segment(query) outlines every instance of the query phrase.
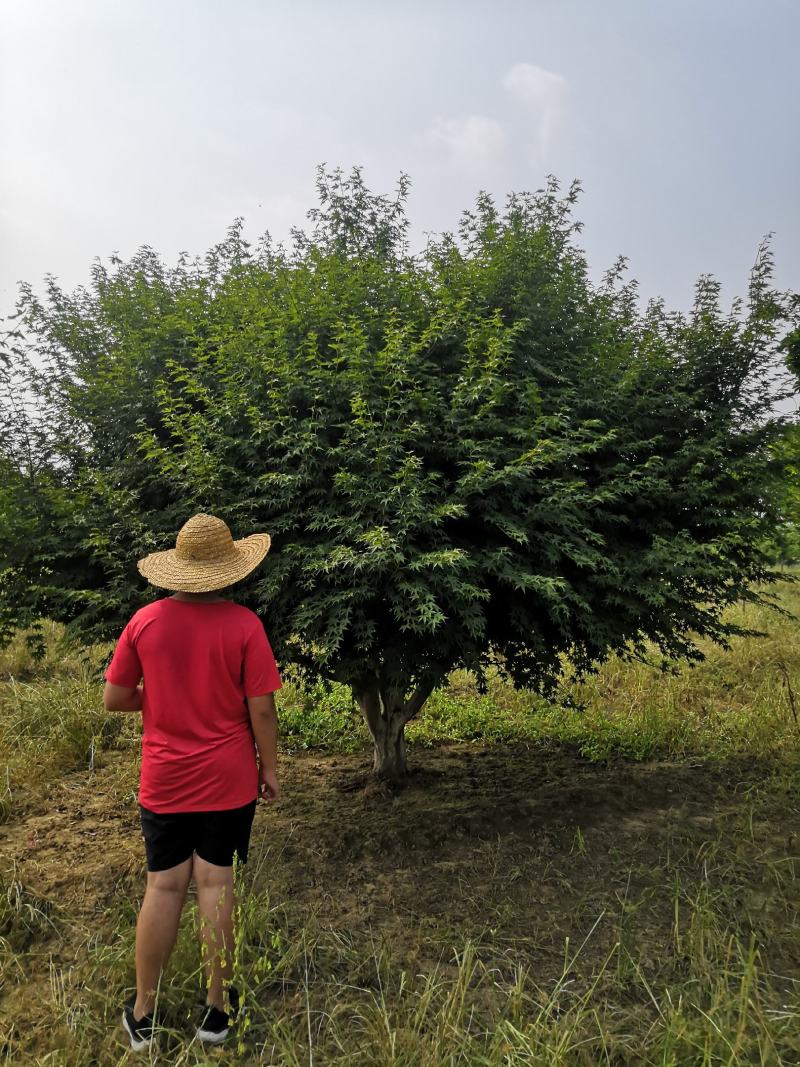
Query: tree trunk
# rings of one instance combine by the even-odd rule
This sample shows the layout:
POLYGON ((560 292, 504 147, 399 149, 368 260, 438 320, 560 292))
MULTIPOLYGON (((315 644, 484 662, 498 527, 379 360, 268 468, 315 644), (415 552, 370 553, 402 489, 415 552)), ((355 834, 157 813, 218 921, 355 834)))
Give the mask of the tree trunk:
POLYGON ((394 783, 401 783, 407 775, 406 747, 404 733, 406 723, 419 711, 434 687, 433 683, 420 686, 408 700, 395 690, 381 690, 376 680, 369 683, 353 687, 354 696, 364 715, 373 740, 373 771, 376 777, 394 783))
POLYGON ((404 733, 405 721, 399 710, 395 710, 386 718, 382 719, 382 727, 373 737, 373 771, 376 777, 395 783, 403 780, 407 774, 406 750, 404 733))

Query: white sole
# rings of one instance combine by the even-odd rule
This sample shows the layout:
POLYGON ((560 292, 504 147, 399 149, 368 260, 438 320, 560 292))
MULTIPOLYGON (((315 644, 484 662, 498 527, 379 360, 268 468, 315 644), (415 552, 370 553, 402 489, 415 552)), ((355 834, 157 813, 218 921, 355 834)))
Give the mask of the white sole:
POLYGON ((132 1050, 137 1052, 142 1051, 150 1046, 153 1038, 136 1038, 129 1027, 125 1013, 123 1010, 122 1021, 122 1025, 129 1037, 132 1050))
POLYGON ((201 1043, 208 1044, 221 1044, 226 1040, 229 1034, 229 1028, 219 1032, 215 1032, 209 1031, 199 1028, 196 1033, 196 1037, 201 1043))

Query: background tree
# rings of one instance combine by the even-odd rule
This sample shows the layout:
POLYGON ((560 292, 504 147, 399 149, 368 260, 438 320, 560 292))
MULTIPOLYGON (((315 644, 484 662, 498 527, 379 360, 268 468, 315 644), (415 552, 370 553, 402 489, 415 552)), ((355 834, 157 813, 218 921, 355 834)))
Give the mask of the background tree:
POLYGON ((700 658, 698 636, 721 642, 741 630, 722 616, 733 601, 770 599, 753 585, 777 579, 763 544, 776 519, 773 490, 781 468, 770 447, 782 429, 773 412, 777 338, 797 306, 772 289, 770 251, 759 249, 746 302, 723 314, 716 281, 701 277, 690 316, 669 312, 659 300, 642 308, 620 260, 599 285, 591 284, 572 215, 577 185, 561 196, 554 180, 536 194, 511 195, 503 212, 484 194, 454 234, 434 241, 416 258, 407 249, 406 177, 392 199, 370 194, 357 169, 348 176, 319 170, 319 205, 289 251, 265 238, 253 250, 237 222, 208 256, 167 269, 149 248, 109 270, 97 263, 90 287, 67 296, 51 279, 44 300, 24 286, 19 311, 30 349, 13 360, 35 400, 42 441, 34 471, 25 471, 18 455, 31 415, 12 414, 3 460, 13 470, 0 523, 1 614, 7 631, 42 614, 65 620, 85 638, 112 636, 145 596, 135 558, 172 544, 177 527, 198 509, 224 516, 236 535, 267 528, 275 545, 265 565, 238 592, 265 619, 280 662, 350 685, 373 735, 376 773, 397 780, 406 770, 404 726, 454 668, 473 670, 480 681, 493 664, 519 685, 548 694, 566 667, 585 672, 609 655, 700 658))
MULTIPOLYGON (((782 433, 773 446, 776 457, 782 466, 784 477, 778 489, 778 499, 782 520, 776 528, 772 537, 774 557, 784 563, 795 564, 800 560, 800 426, 796 410, 792 418, 785 426, 782 433)), ((785 336, 778 347, 794 380, 795 394, 800 390, 800 329, 794 329, 785 336)))

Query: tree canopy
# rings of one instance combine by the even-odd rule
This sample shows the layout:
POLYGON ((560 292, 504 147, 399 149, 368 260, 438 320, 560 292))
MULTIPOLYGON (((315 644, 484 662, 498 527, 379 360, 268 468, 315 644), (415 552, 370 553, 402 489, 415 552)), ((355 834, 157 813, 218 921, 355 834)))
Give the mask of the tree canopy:
POLYGON ((773 488, 782 468, 771 447, 781 432, 774 381, 779 339, 797 319, 797 301, 773 289, 769 247, 759 248, 746 300, 723 313, 718 283, 702 276, 689 315, 669 311, 660 300, 642 306, 620 260, 598 284, 592 284, 573 215, 578 185, 562 194, 555 179, 535 194, 511 194, 503 208, 482 194, 455 233, 431 240, 420 255, 409 252, 405 176, 393 198, 371 194, 357 169, 349 175, 319 170, 319 203, 288 249, 265 237, 253 248, 238 221, 208 255, 169 267, 148 247, 128 261, 94 265, 91 284, 68 295, 50 278, 44 298, 23 286, 16 332, 7 348, 0 501, 0 623, 4 636, 45 616, 63 620, 85 639, 111 637, 153 591, 142 588, 135 560, 172 544, 178 527, 195 511, 209 511, 226 519, 236 537, 266 529, 274 539, 267 563, 236 594, 265 619, 279 661, 351 685, 376 741, 375 770, 396 778, 405 771, 403 725, 456 667, 483 674, 493 664, 519 685, 549 694, 565 667, 585 672, 609 655, 698 658, 698 637, 724 642, 739 629, 722 615, 732 602, 769 597, 754 587, 778 578, 764 545, 778 519, 773 488))

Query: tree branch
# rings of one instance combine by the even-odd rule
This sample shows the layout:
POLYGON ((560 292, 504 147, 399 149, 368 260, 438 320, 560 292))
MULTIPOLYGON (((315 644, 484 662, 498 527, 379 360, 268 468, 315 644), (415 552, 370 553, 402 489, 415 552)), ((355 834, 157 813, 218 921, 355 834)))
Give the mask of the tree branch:
POLYGON ((419 712, 436 687, 438 679, 433 676, 421 681, 412 695, 404 704, 402 710, 403 723, 406 723, 419 712))
POLYGON ((382 712, 382 705, 377 682, 369 685, 360 685, 356 691, 354 686, 354 695, 361 708, 373 737, 378 737, 385 728, 385 724, 382 712))

